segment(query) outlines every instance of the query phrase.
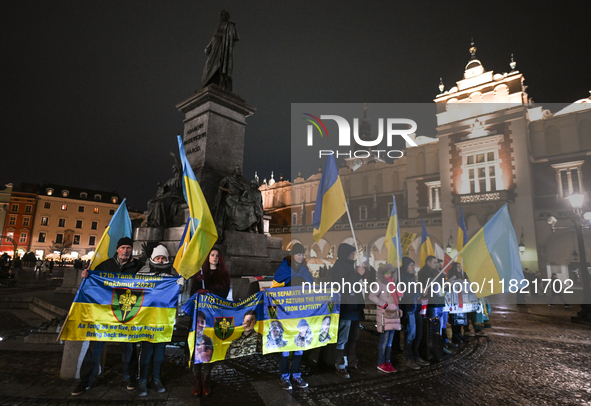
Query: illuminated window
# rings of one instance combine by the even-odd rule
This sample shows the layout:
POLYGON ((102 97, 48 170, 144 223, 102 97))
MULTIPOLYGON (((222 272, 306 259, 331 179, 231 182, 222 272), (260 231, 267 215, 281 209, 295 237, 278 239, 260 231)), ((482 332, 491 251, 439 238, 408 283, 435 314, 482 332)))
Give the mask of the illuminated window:
POLYGON ((497 176, 496 172, 497 162, 494 151, 486 151, 468 155, 466 156, 466 168, 468 172, 469 186, 469 193, 478 193, 497 190, 497 176))
POLYGON ((41 221, 41 225, 43 226, 47 226, 48 224, 48 217, 42 217, 41 221))
POLYGON ((584 162, 585 161, 576 161, 572 162, 562 163, 552 165, 557 174, 558 190, 560 197, 565 198, 574 193, 584 193, 581 168, 584 162))
POLYGON ((68 209, 68 205, 66 204, 62 204, 61 206, 61 210, 66 211, 68 209))
POLYGON ((64 243, 63 242, 63 234, 58 234, 57 233, 55 242, 58 244, 64 243))
POLYGON ((32 213, 32 205, 27 205, 25 208, 25 213, 32 213))
POLYGON ((94 221, 91 224, 91 230, 97 230, 98 224, 98 222, 94 221))
POLYGON ((116 204, 118 202, 118 198, 114 196, 111 198, 112 203, 116 204))
POLYGON ((45 190, 47 191, 46 192, 48 196, 51 196, 53 193, 53 189, 49 188, 45 190))
POLYGON ((73 245, 79 245, 80 243, 80 235, 74 235, 73 241, 73 245))
POLYGON ((28 216, 25 216, 23 219, 23 226, 29 226, 30 224, 30 219, 32 219, 28 216))
POLYGON ((19 208, 19 205, 17 204, 13 204, 11 208, 11 211, 14 212, 18 212, 19 208))
POLYGON ((62 218, 61 217, 58 221, 58 227, 65 227, 66 219, 62 218))
POLYGON ((9 225, 12 226, 16 225, 17 216, 10 216, 9 221, 9 225))
POLYGON ((63 190, 62 193, 62 197, 68 197, 69 195, 69 191, 67 190, 63 190))
POLYGON ((426 182, 425 184, 429 190, 429 210, 433 211, 437 211, 441 210, 440 200, 441 186, 441 181, 434 181, 432 182, 426 182))
POLYGON ((90 236, 89 239, 89 246, 94 246, 95 244, 96 237, 94 236, 90 236))
POLYGON ((25 243, 27 242, 27 238, 28 234, 26 232, 22 232, 20 235, 20 237, 19 242, 21 243, 25 243))
POLYGON ((97 207, 95 207, 93 211, 95 215, 96 214, 99 214, 99 208, 97 207))
POLYGON ((83 221, 81 220, 76 220, 76 226, 74 226, 78 229, 81 229, 83 224, 83 221))
POLYGON ((367 206, 363 205, 365 206, 360 206, 359 211, 359 219, 362 220, 367 220, 367 206))
POLYGON ((44 204, 44 208, 46 209, 50 209, 51 207, 51 202, 45 202, 44 204))
POLYGON ((78 212, 79 212, 83 213, 85 208, 83 207, 85 206, 79 206, 78 208, 78 212))
POLYGON ((38 238, 38 242, 43 243, 46 241, 46 233, 42 232, 40 232, 38 238))

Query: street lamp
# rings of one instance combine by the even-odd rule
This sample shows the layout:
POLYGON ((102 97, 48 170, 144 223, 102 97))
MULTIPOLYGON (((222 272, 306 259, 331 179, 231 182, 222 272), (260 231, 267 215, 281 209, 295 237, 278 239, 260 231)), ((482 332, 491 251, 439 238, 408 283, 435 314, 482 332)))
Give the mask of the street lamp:
POLYGON ((583 228, 588 228, 588 222, 585 218, 589 217, 588 213, 582 214, 582 210, 584 201, 584 194, 575 193, 567 197, 571 205, 575 214, 572 219, 575 227, 579 248, 579 257, 580 261, 579 270, 583 287, 583 302, 581 305, 581 310, 578 314, 578 317, 572 317, 572 321, 580 323, 591 324, 591 287, 589 283, 589 274, 587 264, 586 254, 583 236, 583 228))
POLYGON ((519 247, 520 254, 523 255, 525 251, 526 248, 524 243, 523 240, 524 239, 523 230, 522 231, 520 238, 520 242, 518 247, 519 247))

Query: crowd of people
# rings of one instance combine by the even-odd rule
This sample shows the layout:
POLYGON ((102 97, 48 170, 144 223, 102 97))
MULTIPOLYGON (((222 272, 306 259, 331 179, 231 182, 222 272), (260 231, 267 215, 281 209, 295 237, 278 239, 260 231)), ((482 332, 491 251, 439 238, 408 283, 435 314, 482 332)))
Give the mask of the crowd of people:
MULTIPOLYGON (((375 271, 367 262, 359 264, 355 259, 356 247, 343 243, 338 248, 337 260, 330 271, 330 278, 352 284, 374 277, 379 289, 368 294, 368 299, 376 305, 376 327, 379 334, 377 368, 382 373, 397 372, 391 361, 391 352, 399 350, 402 337, 404 358, 409 369, 418 369, 430 365, 429 357, 438 362, 437 351, 425 353, 422 348, 425 320, 436 327, 430 345, 450 353, 451 349, 467 342, 474 336, 486 336, 482 329, 489 326, 490 306, 483 313, 455 314, 448 318, 441 292, 431 292, 432 286, 422 292, 411 289, 411 284, 428 280, 451 281, 467 279, 459 263, 453 263, 448 273, 441 273, 442 263, 433 256, 427 258, 424 266, 416 274, 414 261, 408 257, 403 257, 400 271, 390 264, 383 264, 375 271), (448 320, 451 325, 451 341, 447 333, 448 320), (425 318, 420 312, 427 301, 425 318), (474 333, 469 330, 469 322, 473 323, 474 333), (396 290, 405 285, 404 292, 396 290)), ((364 375, 368 373, 357 359, 356 348, 365 315, 365 292, 341 290, 340 313, 334 360, 336 374, 343 379, 350 379, 350 373, 364 375)), ((148 378, 151 372, 151 387, 158 392, 165 392, 166 388, 159 378, 166 344, 141 341, 139 355, 135 343, 121 343, 124 384, 128 390, 137 390, 139 397, 148 395, 148 378)), ((168 251, 162 244, 155 247, 145 264, 132 257, 132 239, 124 237, 118 241, 116 254, 94 268, 102 272, 168 276, 178 276, 168 251)), ((191 299, 182 307, 192 317, 200 295, 211 293, 226 299, 230 291, 231 279, 219 248, 214 247, 189 283, 191 299)), ((197 310, 195 326, 195 353, 191 363, 194 376, 193 397, 210 396, 213 346, 212 339, 203 333, 206 326, 206 315, 197 310)), ((272 287, 295 287, 314 280, 305 260, 305 248, 297 242, 276 270, 272 287)), ((304 350, 280 352, 278 368, 280 375, 279 383, 282 389, 305 388, 309 385, 302 377, 300 365, 304 350)), ((262 335, 255 331, 256 314, 252 312, 244 315, 243 333, 227 350, 226 359, 244 354, 261 353, 262 335)), ((80 369, 80 381, 72 392, 74 397, 89 389, 99 369, 99 359, 106 342, 90 341, 80 369)), ((302 341, 302 348, 311 333, 307 320, 302 319, 298 325, 299 334, 294 342, 302 341)), ((283 327, 278 319, 270 327, 267 346, 273 345, 275 337, 282 337, 283 327)), ((330 340, 330 317, 323 321, 319 337, 325 342, 330 340)), ((81 273, 85 279, 90 275, 87 266, 81 273)), ((185 286, 183 278, 178 278, 182 290, 185 286)))

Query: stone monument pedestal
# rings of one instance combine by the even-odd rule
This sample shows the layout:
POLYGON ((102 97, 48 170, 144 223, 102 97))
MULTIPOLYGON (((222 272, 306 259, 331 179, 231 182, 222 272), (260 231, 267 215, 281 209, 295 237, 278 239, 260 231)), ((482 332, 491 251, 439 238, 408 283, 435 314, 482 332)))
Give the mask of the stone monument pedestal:
POLYGON ((76 294, 81 283, 82 278, 81 277, 82 270, 77 270, 73 268, 64 268, 64 275, 63 282, 61 286, 55 289, 55 293, 61 293, 76 294))
POLYGON ((243 161, 246 118, 254 113, 256 109, 250 106, 236 94, 222 89, 216 85, 210 85, 176 106, 185 116, 183 138, 186 156, 193 170, 213 214, 215 210, 215 200, 220 182, 225 177, 231 175, 235 166, 243 167, 243 161))

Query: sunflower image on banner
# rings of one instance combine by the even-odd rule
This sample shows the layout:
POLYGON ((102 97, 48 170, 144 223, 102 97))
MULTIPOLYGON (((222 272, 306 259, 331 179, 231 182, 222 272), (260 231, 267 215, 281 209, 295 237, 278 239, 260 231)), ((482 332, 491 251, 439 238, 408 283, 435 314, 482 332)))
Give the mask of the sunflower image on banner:
POLYGON ((327 293, 303 293, 300 287, 288 287, 268 289, 265 292, 265 300, 266 318, 264 322, 263 341, 263 354, 310 349, 337 342, 340 307, 340 295, 327 293))
POLYGON ((149 341, 154 343, 171 341, 175 321, 177 301, 180 287, 177 283, 179 277, 142 276, 130 274, 118 274, 95 271, 89 271, 89 277, 84 279, 72 304, 67 320, 62 329, 61 339, 72 341, 103 341, 128 342, 149 341))

